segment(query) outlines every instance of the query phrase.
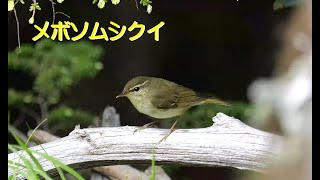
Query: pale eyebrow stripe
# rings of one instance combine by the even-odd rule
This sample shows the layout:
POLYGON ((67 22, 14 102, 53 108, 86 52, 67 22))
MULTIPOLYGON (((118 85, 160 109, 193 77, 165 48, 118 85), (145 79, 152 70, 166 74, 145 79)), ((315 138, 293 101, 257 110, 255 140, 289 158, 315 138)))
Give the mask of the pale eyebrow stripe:
POLYGON ((146 84, 149 80, 146 80, 146 81, 133 87, 129 89, 129 91, 137 87, 140 87, 146 84))

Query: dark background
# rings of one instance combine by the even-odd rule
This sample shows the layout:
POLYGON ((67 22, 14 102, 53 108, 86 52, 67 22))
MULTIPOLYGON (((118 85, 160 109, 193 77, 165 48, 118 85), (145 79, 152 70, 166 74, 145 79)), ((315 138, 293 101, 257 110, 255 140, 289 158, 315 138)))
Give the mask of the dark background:
MULTIPOLYGON (((176 82, 201 92, 212 93, 224 100, 248 102, 246 91, 249 84, 258 77, 266 77, 272 74, 276 54, 279 49, 283 23, 287 21, 290 10, 273 11, 273 0, 258 1, 254 0, 225 0, 197 1, 185 0, 172 1, 164 0, 152 1, 153 10, 150 15, 146 13, 146 8, 141 6, 137 11, 134 0, 122 1, 115 7, 109 0, 104 9, 98 9, 97 5, 92 5, 92 1, 67 0, 55 6, 56 10, 67 14, 72 17, 69 19, 60 14, 56 15, 55 22, 67 20, 75 23, 81 32, 85 20, 90 23, 88 32, 83 39, 87 39, 90 34, 95 21, 107 30, 109 37, 113 34, 108 30, 110 20, 128 27, 135 21, 145 25, 147 30, 162 21, 166 23, 160 30, 160 42, 153 41, 153 34, 149 35, 145 32, 141 38, 133 42, 127 39, 138 31, 128 32, 120 39, 115 41, 96 40, 92 42, 105 48, 103 59, 104 69, 93 79, 84 80, 71 91, 64 101, 67 105, 100 114, 107 105, 115 106, 121 117, 121 125, 142 125, 151 120, 146 116, 138 113, 127 99, 115 99, 116 95, 120 93, 126 82, 133 77, 139 75, 144 75, 160 77, 176 82)), ((29 3, 25 6, 19 5, 17 9, 20 25, 20 33, 21 43, 36 43, 31 40, 38 32, 32 25, 27 23, 32 13, 28 11, 29 3)), ((32 87, 32 79, 24 74, 8 71, 8 85, 25 90, 32 87)), ((230 171, 225 169, 199 168, 195 172, 186 167, 183 172, 191 177, 199 177, 200 173, 204 179, 224 174, 230 171)), ((52 21, 51 3, 46 1, 40 3, 42 10, 36 12, 35 23, 42 28, 45 21, 52 21)), ((17 39, 16 24, 13 13, 9 14, 8 45, 9 51, 14 49, 18 46, 17 39)), ((52 31, 49 27, 48 31, 50 36, 52 31)), ((227 180, 227 176, 221 176, 227 180)))

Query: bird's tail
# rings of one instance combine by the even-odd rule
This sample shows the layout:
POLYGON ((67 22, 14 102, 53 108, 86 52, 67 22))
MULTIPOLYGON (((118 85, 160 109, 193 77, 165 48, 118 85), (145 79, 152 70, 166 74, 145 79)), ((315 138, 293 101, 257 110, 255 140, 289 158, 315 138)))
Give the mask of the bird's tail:
POLYGON ((222 105, 226 106, 230 106, 232 105, 228 103, 214 98, 207 98, 209 99, 205 99, 204 102, 204 103, 213 104, 222 105))

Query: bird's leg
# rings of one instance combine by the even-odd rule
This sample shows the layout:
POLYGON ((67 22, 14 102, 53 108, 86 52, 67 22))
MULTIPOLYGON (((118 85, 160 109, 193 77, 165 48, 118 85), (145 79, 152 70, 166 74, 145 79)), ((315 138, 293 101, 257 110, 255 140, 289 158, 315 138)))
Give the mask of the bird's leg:
POLYGON ((174 123, 170 129, 169 133, 168 133, 157 143, 161 143, 161 142, 166 140, 169 136, 175 129, 174 126, 175 128, 175 126, 181 118, 181 115, 174 123))
POLYGON ((133 134, 138 131, 140 131, 147 128, 157 122, 159 121, 157 120, 152 122, 151 122, 144 125, 135 129, 133 133, 133 134))

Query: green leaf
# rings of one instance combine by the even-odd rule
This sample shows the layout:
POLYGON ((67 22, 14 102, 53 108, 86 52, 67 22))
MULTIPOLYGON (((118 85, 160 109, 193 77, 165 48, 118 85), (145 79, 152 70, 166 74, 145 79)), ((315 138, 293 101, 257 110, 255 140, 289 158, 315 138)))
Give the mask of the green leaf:
POLYGON ((120 3, 120 0, 111 0, 112 4, 116 5, 120 3))
POLYGON ((144 6, 146 6, 151 5, 152 1, 146 0, 141 0, 140 3, 141 4, 144 6))
MULTIPOLYGON (((31 153, 29 149, 27 147, 14 132, 10 130, 11 133, 15 139, 22 148, 24 151, 31 159, 38 169, 42 169, 43 172, 43 169, 37 160, 31 153)), ((32 179, 36 179, 35 180, 39 179, 36 172, 34 166, 28 161, 30 160, 16 152, 15 151, 15 150, 8 145, 8 148, 14 152, 14 153, 18 154, 21 160, 23 160, 24 163, 27 168, 28 171, 26 172, 31 175, 32 179)))
POLYGON ((29 24, 33 24, 34 22, 34 16, 32 16, 29 20, 29 22, 28 20, 29 24))
POLYGON ((45 122, 48 120, 46 119, 43 120, 37 125, 35 129, 33 129, 33 130, 29 136, 25 144, 27 146, 29 142, 31 139, 31 138, 36 130, 45 122))
POLYGON ((147 13, 150 14, 151 14, 152 10, 152 6, 151 5, 147 5, 147 13))
POLYGON ((16 91, 13 89, 9 89, 8 92, 8 106, 17 106, 28 105, 32 104, 36 102, 36 97, 30 92, 20 92, 16 91))
POLYGON ((29 8, 29 11, 32 12, 35 8, 35 7, 31 5, 29 8))
POLYGON ((32 4, 31 3, 29 10, 30 12, 36 10, 41 10, 41 9, 37 2, 36 2, 32 4))
MULTIPOLYGON (((19 163, 12 161, 8 160, 8 166, 13 172, 13 176, 15 176, 15 174, 21 175, 29 179, 38 179, 32 177, 27 173, 25 173, 20 169, 23 168, 33 171, 37 174, 43 177, 44 179, 49 180, 53 180, 42 168, 41 166, 40 170, 37 166, 33 166, 25 156, 20 155, 22 154, 20 153, 28 151, 32 154, 36 154, 41 152, 36 151, 23 147, 16 145, 12 145, 8 144, 8 149, 9 149, 16 154, 24 161, 24 164, 19 163), (20 149, 22 151, 17 152, 16 149, 20 149)), ((74 177, 78 177, 79 179, 83 179, 82 177, 69 167, 47 154, 43 155, 45 153, 41 153, 40 156, 46 156, 45 158, 52 162, 56 168, 62 180, 66 180, 61 169, 61 163, 67 172, 71 172, 74 176, 74 177)), ((36 161, 38 162, 37 158, 36 161)))
POLYGON ((156 178, 156 170, 155 161, 155 157, 154 153, 155 155, 154 148, 153 146, 152 153, 152 159, 151 164, 152 170, 151 177, 150 175, 149 180, 155 180, 156 178))
POLYGON ((15 5, 14 6, 14 1, 12 0, 8 0, 8 11, 12 11, 13 10, 15 5))
POLYGON ((82 176, 70 167, 64 164, 55 158, 49 155, 38 151, 32 150, 31 151, 36 154, 37 154, 46 159, 50 161, 55 164, 55 166, 60 168, 66 171, 72 175, 76 178, 78 179, 76 180, 85 180, 82 176))
MULTIPOLYGON (((21 170, 21 169, 14 167, 16 166, 8 165, 8 167, 12 172, 14 174, 19 174, 24 177, 28 179, 32 179, 33 175, 32 177, 31 173, 26 173, 22 171, 21 170)), ((11 179, 17 180, 16 175, 12 175, 8 178, 11 179)))
POLYGON ((107 1, 108 0, 99 0, 98 4, 97 5, 99 9, 100 7, 100 9, 104 8, 107 1))

